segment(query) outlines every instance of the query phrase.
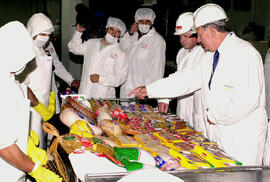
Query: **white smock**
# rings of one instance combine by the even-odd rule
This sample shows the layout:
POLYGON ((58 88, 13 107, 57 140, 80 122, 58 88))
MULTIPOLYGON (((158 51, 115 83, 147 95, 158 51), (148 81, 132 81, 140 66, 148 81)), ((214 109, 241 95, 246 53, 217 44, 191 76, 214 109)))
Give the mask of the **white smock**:
POLYGON ((51 87, 53 92, 55 92, 56 100, 56 114, 60 113, 60 102, 58 96, 58 90, 55 81, 55 74, 64 81, 70 86, 71 86, 71 84, 74 79, 72 75, 68 72, 62 62, 60 61, 58 56, 52 43, 53 42, 49 42, 49 45, 44 49, 49 53, 52 58, 52 60, 54 67, 55 68, 53 72, 52 77, 51 87))
MULTIPOLYGON (((26 152, 29 133, 29 124, 30 102, 27 98, 27 87, 25 86, 19 87, 14 78, 14 76, 9 72, 16 72, 23 69, 26 64, 35 57, 32 47, 32 40, 29 34, 23 24, 18 22, 11 22, 0 28, 0 38, 1 60, 5 62, 0 68, 0 81, 6 85, 0 91, 2 97, 0 106, 1 114, 0 141, 0 149, 8 147, 15 143, 25 154, 26 152)), ((0 157, 0 163, 1 179, 5 181, 23 181, 25 173, 9 164, 0 157)))
POLYGON ((265 148, 264 159, 264 165, 270 165, 270 121, 269 123, 270 115, 270 48, 269 48, 266 55, 264 65, 265 84, 266 100, 266 109, 268 120, 268 128, 266 144, 265 148))
MULTIPOLYGON (((36 59, 28 63, 24 72, 20 75, 18 79, 29 86, 39 101, 43 103, 47 108, 50 94, 50 91, 54 91, 56 96, 56 113, 59 113, 60 111, 59 101, 57 95, 57 88, 55 84, 55 80, 52 68, 54 64, 56 74, 70 85, 73 79, 71 75, 68 73, 63 65, 59 60, 54 48, 51 42, 48 42, 48 46, 45 51, 45 47, 38 47, 34 44, 33 48, 36 55, 36 59)), ((32 38, 42 32, 49 30, 53 30, 53 26, 50 19, 44 15, 40 13, 33 15, 29 20, 27 24, 27 28, 32 37, 32 38)), ((38 146, 44 149, 46 148, 45 137, 46 136, 42 128, 42 123, 43 123, 41 115, 32 108, 31 107, 30 120, 31 130, 34 130, 39 136, 40 142, 38 146)))
MULTIPOLYGON (((197 131, 205 131, 205 124, 203 120, 203 107, 202 103, 201 90, 198 90, 193 93, 178 98, 177 105, 176 113, 179 117, 188 122, 190 126, 194 127, 197 131)), ((176 58, 177 66, 177 70, 178 72, 182 72, 186 69, 191 69, 193 68, 200 63, 201 59, 205 53, 205 52, 201 46, 198 45, 191 49, 192 50, 181 48, 178 53, 176 58)))
POLYGON ((212 141, 217 142, 218 146, 231 156, 245 165, 261 165, 264 150, 267 128, 267 120, 265 108, 265 83, 263 71, 263 66, 261 57, 258 51, 249 43, 239 38, 233 33, 225 38, 218 49, 220 55, 218 63, 212 79, 211 90, 209 90, 208 85, 212 69, 213 57, 213 53, 208 53, 203 58, 200 64, 191 70, 187 70, 174 76, 157 81, 147 86, 147 90, 149 97, 174 97, 190 93, 201 88, 204 103, 206 109, 206 117, 215 125, 209 125, 208 132, 212 141))
POLYGON ((129 92, 136 88, 136 87, 146 85, 151 83, 159 79, 163 78, 164 74, 165 66, 165 57, 166 45, 165 41, 161 35, 157 32, 153 26, 149 32, 138 39, 139 34, 136 31, 131 37, 128 32, 123 37, 120 42, 122 48, 126 51, 127 55, 127 59, 129 66, 127 81, 121 86, 120 93, 120 98, 127 98, 135 96, 127 96, 129 92))
POLYGON ((126 80, 128 68, 128 65, 125 58, 125 53, 120 47, 118 43, 110 44, 105 47, 103 38, 95 39, 90 39, 86 42, 82 43, 81 37, 82 33, 75 31, 74 35, 68 44, 69 51, 76 55, 84 55, 84 60, 82 73, 79 91, 79 94, 82 94, 89 98, 116 98, 115 87, 119 86, 126 80), (99 74, 99 79, 98 83, 92 83, 90 80, 90 74, 99 74))

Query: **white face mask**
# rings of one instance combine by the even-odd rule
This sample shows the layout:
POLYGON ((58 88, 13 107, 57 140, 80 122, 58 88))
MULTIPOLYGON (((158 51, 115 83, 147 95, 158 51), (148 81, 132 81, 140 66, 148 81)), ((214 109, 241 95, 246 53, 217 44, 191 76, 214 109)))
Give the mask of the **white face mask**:
POLYGON ((111 34, 107 33, 106 32, 105 39, 109 42, 107 43, 113 44, 118 42, 118 38, 112 36, 111 34))
POLYGON ((145 33, 147 33, 150 29, 150 25, 139 24, 138 27, 140 31, 140 32, 145 33))
POLYGON ((49 36, 43 36, 37 35, 36 39, 33 41, 36 46, 38 47, 42 47, 48 42, 49 38, 49 36))

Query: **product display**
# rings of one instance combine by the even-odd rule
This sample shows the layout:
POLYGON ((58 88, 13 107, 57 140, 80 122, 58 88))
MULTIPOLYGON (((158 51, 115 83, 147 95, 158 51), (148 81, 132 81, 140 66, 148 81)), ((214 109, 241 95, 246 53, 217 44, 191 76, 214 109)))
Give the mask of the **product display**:
MULTIPOLYGON (((94 99, 86 100, 83 96, 71 94, 63 97, 63 103, 60 118, 63 123, 70 127, 69 137, 78 138, 82 145, 74 149, 70 156, 77 156, 74 154, 80 154, 89 151, 98 157, 93 158, 96 163, 100 157, 104 159, 98 166, 102 167, 105 158, 110 161, 112 166, 115 165, 119 167, 125 168, 124 171, 131 171, 140 169, 150 165, 165 171, 176 170, 185 170, 219 167, 237 166, 242 164, 232 158, 218 148, 217 144, 211 142, 200 132, 196 131, 184 121, 174 115, 168 114, 161 114, 157 109, 148 105, 138 104, 128 104, 122 105, 113 101, 98 99, 94 99), (143 161, 141 156, 148 156, 143 161)), ((69 157, 73 160, 78 157, 69 157)), ((83 170, 91 174, 91 171, 83 170)), ((87 160, 91 163, 91 159, 87 160)), ((78 167, 72 166, 77 169, 78 167)))

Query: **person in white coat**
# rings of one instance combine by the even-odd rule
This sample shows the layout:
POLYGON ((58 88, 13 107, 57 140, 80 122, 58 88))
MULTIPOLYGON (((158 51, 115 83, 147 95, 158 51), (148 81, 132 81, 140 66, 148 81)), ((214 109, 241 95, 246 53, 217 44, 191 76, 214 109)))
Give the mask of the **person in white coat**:
POLYGON ((129 65, 129 68, 127 80, 120 88, 120 98, 129 98, 128 93, 135 88, 139 86, 151 83, 163 77, 165 68, 165 57, 166 45, 165 41, 161 35, 157 32, 153 26, 155 18, 155 14, 153 10, 149 8, 139 8, 135 14, 135 22, 132 26, 129 32, 127 32, 121 40, 120 44, 127 54, 127 58, 126 59, 129 65))
MULTIPOLYGON (((186 12, 179 15, 179 16, 176 22, 176 26, 174 35, 178 35, 180 39, 180 42, 183 47, 179 51, 176 58, 177 66, 177 72, 182 72, 188 69, 192 69, 201 62, 201 59, 205 53, 203 49, 197 42, 197 35, 195 30, 193 30, 193 12, 186 12)), ((204 108, 202 102, 201 90, 200 89, 192 93, 178 98, 177 105, 176 113, 180 118, 184 120, 197 131, 200 131, 206 134, 206 128, 205 123, 203 117, 204 108)), ((159 106, 159 110, 166 113, 168 110, 168 103, 160 101, 159 106)), ((173 74, 169 75, 173 77, 173 74)))
POLYGON ((265 108, 265 84, 262 60, 260 54, 250 43, 239 38, 233 32, 229 32, 226 26, 227 16, 223 8, 215 4, 210 3, 202 6, 194 12, 194 23, 198 38, 205 50, 210 51, 202 59, 201 63, 193 69, 178 73, 174 76, 159 80, 145 87, 140 87, 132 91, 130 94, 135 94, 137 97, 142 98, 147 95, 150 97, 174 97, 190 93, 201 88, 205 107, 205 118, 209 123, 212 140, 216 142, 220 148, 224 150, 227 154, 246 165, 262 165, 263 152, 264 152, 267 127, 267 118, 265 108))
POLYGON ((113 17, 109 17, 107 21, 106 28, 106 34, 104 38, 96 38, 90 39, 82 43, 81 37, 82 33, 85 29, 79 24, 77 24, 76 29, 72 38, 68 44, 69 51, 77 55, 84 55, 83 71, 82 69, 81 83, 79 89, 79 94, 83 94, 88 98, 116 98, 116 93, 115 88, 121 85, 126 80, 128 69, 128 65, 124 55, 126 55, 122 48, 120 47, 118 42, 121 35, 123 35, 126 30, 125 24, 122 20, 113 17))
POLYGON ((266 55, 264 63, 264 67, 265 83, 266 101, 266 109, 268 120, 268 130, 266 144, 265 150, 264 157, 263 161, 264 165, 270 165, 270 121, 269 123, 270 115, 270 48, 269 48, 266 55))
MULTIPOLYGON (((59 101, 57 95, 58 92, 55 83, 54 73, 62 79, 71 86, 78 87, 79 85, 79 81, 73 79, 72 75, 67 71, 63 65, 59 60, 52 43, 49 41, 49 37, 53 30, 53 25, 51 21, 48 17, 41 13, 38 13, 31 16, 27 23, 27 29, 33 39, 34 46, 33 48, 37 57, 32 61, 27 64, 26 69, 20 76, 19 80, 23 80, 23 83, 28 84, 29 88, 31 89, 41 103, 42 102, 45 106, 48 106, 49 99, 51 91, 55 92, 56 98, 56 113, 59 113, 60 111, 59 101), (53 67, 55 68, 53 71, 53 67)), ((30 128, 36 132, 39 136, 40 140, 40 148, 46 148, 42 126, 42 119, 40 114, 31 108, 31 121, 30 128)))
POLYGON ((30 102, 27 97, 27 89, 26 85, 19 85, 15 79, 14 75, 18 74, 23 71, 27 63, 32 60, 35 56, 33 49, 33 42, 29 33, 26 29, 23 24, 17 21, 13 21, 8 23, 0 28, 0 38, 1 60, 6 62, 0 68, 0 81, 6 85, 0 91, 2 96, 0 109, 1 109, 0 147, 0 164, 1 178, 5 181, 25 181, 25 172, 29 173, 32 176, 38 181, 40 180, 47 181, 53 180, 54 181, 61 181, 59 177, 43 167, 36 163, 26 156, 27 147, 29 132, 29 124, 30 102), (50 176, 50 180, 46 180, 49 178, 50 176))

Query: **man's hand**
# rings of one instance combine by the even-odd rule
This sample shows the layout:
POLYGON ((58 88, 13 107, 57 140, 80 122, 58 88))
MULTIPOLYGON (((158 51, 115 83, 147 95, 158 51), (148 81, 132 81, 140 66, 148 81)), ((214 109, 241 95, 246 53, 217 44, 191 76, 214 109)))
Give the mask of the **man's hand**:
POLYGON ((82 32, 86 30, 86 28, 82 27, 82 26, 78 24, 76 25, 76 29, 78 32, 82 32))
POLYGON ((90 81, 93 83, 98 83, 99 81, 99 75, 97 74, 91 74, 90 77, 90 81))
POLYGON ((148 96, 146 87, 144 86, 140 86, 142 87, 138 87, 130 92, 129 94, 128 92, 128 96, 130 96, 134 94, 135 94, 135 97, 138 97, 140 99, 144 99, 144 97, 148 96))
POLYGON ((138 30, 138 25, 135 21, 131 26, 131 28, 129 32, 132 36, 135 32, 139 31, 138 30))
POLYGON ((74 80, 71 82, 71 86, 76 88, 79 89, 80 85, 80 81, 78 80, 74 80))
POLYGON ((167 113, 168 112, 169 104, 161 102, 159 103, 158 104, 158 108, 161 113, 167 113))

